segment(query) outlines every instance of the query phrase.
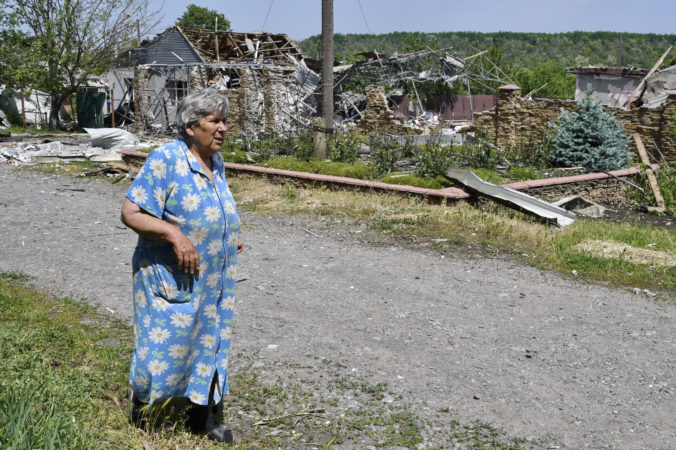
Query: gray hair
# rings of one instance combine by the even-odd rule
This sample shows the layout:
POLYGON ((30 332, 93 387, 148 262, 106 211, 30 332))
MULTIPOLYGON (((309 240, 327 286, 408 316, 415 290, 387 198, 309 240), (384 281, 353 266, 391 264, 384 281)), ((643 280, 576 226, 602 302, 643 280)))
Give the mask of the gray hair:
POLYGON ((186 127, 198 124, 202 119, 211 114, 218 112, 227 117, 229 110, 229 102, 227 97, 214 88, 206 88, 189 95, 183 98, 179 103, 176 112, 176 124, 179 137, 185 141, 188 137, 186 127))

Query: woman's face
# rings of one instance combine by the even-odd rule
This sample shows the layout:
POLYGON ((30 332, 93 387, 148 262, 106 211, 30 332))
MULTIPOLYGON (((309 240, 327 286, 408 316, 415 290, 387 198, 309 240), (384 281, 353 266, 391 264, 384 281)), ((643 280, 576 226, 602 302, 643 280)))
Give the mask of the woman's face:
POLYGON ((186 126, 186 131, 192 138, 191 146, 200 152, 208 156, 212 155, 220 151, 225 137, 226 128, 226 117, 219 112, 215 112, 205 117, 197 124, 186 126))

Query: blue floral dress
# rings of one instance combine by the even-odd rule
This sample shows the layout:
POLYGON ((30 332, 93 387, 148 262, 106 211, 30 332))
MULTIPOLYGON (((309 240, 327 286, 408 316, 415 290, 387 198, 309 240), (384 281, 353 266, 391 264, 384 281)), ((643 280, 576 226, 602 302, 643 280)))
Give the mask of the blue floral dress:
POLYGON ((237 256, 240 223, 233 198, 226 181, 223 159, 219 153, 212 156, 213 184, 184 142, 178 139, 152 151, 127 193, 127 197, 145 211, 178 227, 194 244, 200 256, 199 274, 193 276, 180 271, 172 245, 165 241, 140 237, 133 257, 133 279, 135 351, 132 359, 129 381, 139 400, 151 403, 161 398, 183 396, 198 404, 207 405, 212 377, 217 369, 219 377, 214 399, 217 403, 228 390, 227 366, 234 306, 237 256))

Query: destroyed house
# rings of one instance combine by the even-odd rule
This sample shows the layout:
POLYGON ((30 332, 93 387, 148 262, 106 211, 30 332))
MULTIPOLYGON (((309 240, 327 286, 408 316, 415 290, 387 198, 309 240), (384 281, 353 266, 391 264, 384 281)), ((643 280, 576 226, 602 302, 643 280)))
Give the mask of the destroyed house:
POLYGON ((592 88, 592 97, 606 106, 615 107, 625 107, 634 94, 640 99, 642 104, 652 109, 661 106, 666 100, 670 91, 676 90, 676 65, 650 73, 647 69, 627 68, 581 67, 567 68, 566 72, 576 74, 576 91, 575 98, 578 100, 585 97, 588 85, 592 88), (638 87, 640 92, 635 92, 638 87))
POLYGON ((150 41, 146 41, 138 48, 129 51, 108 74, 111 103, 116 111, 117 125, 124 124, 125 118, 138 124, 140 131, 154 130, 164 132, 172 124, 176 105, 179 100, 193 90, 211 86, 224 90, 235 90, 247 85, 249 106, 253 109, 263 111, 259 104, 264 102, 262 78, 290 77, 296 70, 296 64, 305 57, 299 47, 284 34, 276 34, 257 32, 248 33, 187 29, 175 26, 168 29, 150 41), (265 72, 274 72, 276 76, 269 77, 265 72))

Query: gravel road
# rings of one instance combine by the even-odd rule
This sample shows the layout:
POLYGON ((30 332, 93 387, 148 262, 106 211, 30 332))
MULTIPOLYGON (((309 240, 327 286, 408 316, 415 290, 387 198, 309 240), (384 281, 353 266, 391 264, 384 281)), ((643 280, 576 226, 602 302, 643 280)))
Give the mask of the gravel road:
MULTIPOLYGON (((273 371, 293 370, 287 362, 318 366, 314 377, 325 371, 344 370, 347 377, 357 375, 373 384, 386 383, 419 418, 433 418, 439 424, 438 411, 449 411, 448 417, 467 422, 478 420, 504 430, 509 436, 527 438, 546 448, 676 448, 676 332, 676 302, 658 302, 646 295, 584 284, 502 259, 482 259, 461 254, 444 254, 392 244, 385 244, 361 227, 307 217, 267 216, 243 213, 245 252, 241 254, 233 350, 254 357, 273 371), (343 369, 318 365, 318 358, 338 362, 343 369)), ((109 314, 127 320, 131 315, 131 258, 136 236, 120 224, 119 211, 126 187, 98 180, 16 170, 0 164, 0 270, 30 274, 39 288, 95 303, 109 314)), ((425 429, 427 444, 444 445, 444 425, 425 429)))

